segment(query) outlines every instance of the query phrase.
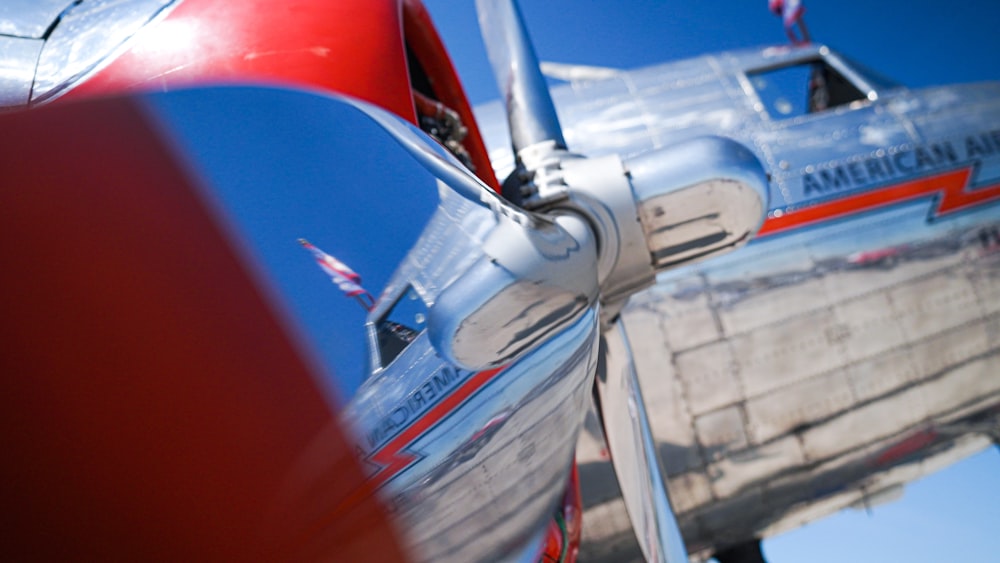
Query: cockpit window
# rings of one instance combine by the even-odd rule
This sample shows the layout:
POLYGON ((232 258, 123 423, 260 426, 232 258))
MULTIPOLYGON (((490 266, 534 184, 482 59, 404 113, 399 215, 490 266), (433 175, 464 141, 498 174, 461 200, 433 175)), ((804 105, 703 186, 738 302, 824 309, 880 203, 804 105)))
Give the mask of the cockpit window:
POLYGON ((832 67, 822 60, 818 59, 791 66, 748 73, 748 78, 771 117, 777 119, 782 119, 815 113, 867 99, 864 93, 832 67))
POLYGON ((404 293, 384 316, 377 321, 376 328, 380 362, 383 368, 393 362, 426 327, 427 313, 427 306, 411 286, 404 293))

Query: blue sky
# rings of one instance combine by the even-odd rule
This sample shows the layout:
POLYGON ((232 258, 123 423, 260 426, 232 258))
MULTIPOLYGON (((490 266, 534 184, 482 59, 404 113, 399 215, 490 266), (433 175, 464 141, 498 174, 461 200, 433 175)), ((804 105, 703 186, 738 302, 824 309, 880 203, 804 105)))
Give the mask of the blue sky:
MULTIPOLYGON (((901 500, 866 512, 844 512, 764 543, 771 563, 813 562, 883 562, 1000 561, 1000 454, 993 448, 910 486, 901 500)), ((557 62, 631 68, 727 49, 786 42, 780 22, 766 10, 767 0, 733 2, 538 0, 521 4, 540 59, 557 62)), ((806 20, 813 38, 910 87, 1000 79, 1000 1, 960 2, 840 0, 806 1, 806 20)), ((470 99, 476 104, 498 98, 481 41, 473 1, 424 0, 451 54, 470 99)))
MULTIPOLYGON (((683 2, 676 0, 599 1, 595 0, 533 0, 520 3, 541 60, 623 68, 633 68, 721 50, 787 41, 779 20, 767 11, 767 0, 746 0, 739 2, 683 2)), ((822 42, 911 87, 971 81, 1000 79, 1000 2, 964 2, 829 0, 822 2, 805 0, 806 20, 815 41, 822 42)), ((424 0, 457 68, 472 103, 481 103, 498 97, 479 36, 473 1, 424 0)))
POLYGON ((190 157, 213 184, 212 198, 224 208, 235 229, 250 242, 246 249, 264 270, 317 359, 334 373, 329 385, 342 397, 350 397, 361 381, 366 368, 365 311, 354 300, 346 298, 297 241, 302 237, 341 260, 362 276, 364 286, 377 296, 422 231, 439 203, 436 179, 379 126, 352 106, 301 92, 254 88, 178 92, 149 98, 152 105, 190 157))

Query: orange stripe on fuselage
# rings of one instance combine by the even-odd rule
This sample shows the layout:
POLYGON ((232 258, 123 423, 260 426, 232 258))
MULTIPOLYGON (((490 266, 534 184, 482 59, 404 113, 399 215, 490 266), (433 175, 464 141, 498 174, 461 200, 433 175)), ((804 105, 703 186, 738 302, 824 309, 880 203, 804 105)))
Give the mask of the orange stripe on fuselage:
POLYGON ((935 216, 943 215, 994 200, 1000 199, 1000 184, 969 190, 967 186, 972 173, 972 168, 963 168, 894 185, 812 206, 786 212, 782 215, 769 217, 758 232, 758 238, 848 216, 854 214, 941 193, 935 216))
POLYGON ((405 450, 411 443, 453 412, 466 400, 505 370, 507 366, 475 373, 453 393, 446 397, 389 442, 380 448, 367 459, 383 466, 337 508, 330 516, 329 520, 333 520, 373 494, 388 481, 420 459, 420 456, 405 450))
POLYGON ((419 458, 403 449, 410 444, 454 410, 463 402, 501 372, 505 368, 496 368, 491 370, 476 373, 471 377, 453 393, 445 398, 374 454, 368 458, 384 467, 370 479, 376 489, 419 458))

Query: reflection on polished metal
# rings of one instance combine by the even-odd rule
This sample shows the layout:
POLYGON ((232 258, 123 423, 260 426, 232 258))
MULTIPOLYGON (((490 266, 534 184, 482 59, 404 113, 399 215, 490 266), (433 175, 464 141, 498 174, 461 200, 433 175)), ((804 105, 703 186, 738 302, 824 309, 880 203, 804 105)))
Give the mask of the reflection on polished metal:
POLYGON ((601 249, 599 276, 606 319, 613 319, 629 296, 651 284, 657 272, 733 249, 748 242, 763 222, 768 200, 768 180, 761 164, 747 148, 731 140, 718 137, 702 137, 637 156, 624 163, 614 155, 595 159, 569 159, 562 163, 568 198, 551 207, 575 209, 589 219, 597 234, 601 249))
POLYGON ((31 88, 35 73, 35 67, 42 48, 44 44, 44 40, 28 38, 0 36, 0 109, 27 105, 30 99, 31 88))
POLYGON ((31 102, 40 102, 57 96, 66 88, 98 68, 127 41, 147 24, 164 14, 166 10, 177 4, 179 0, 86 0, 64 13, 46 42, 39 60, 31 102))
POLYGON ((666 473, 656 448, 649 422, 649 416, 635 370, 632 353, 622 324, 618 323, 612 328, 604 332, 602 347, 604 354, 597 376, 597 389, 601 398, 603 424, 618 480, 635 534, 638 539, 647 562, 686 563, 688 559, 683 539, 667 492, 666 473))
POLYGON ((501 216, 497 225, 483 242, 483 254, 465 275, 453 282, 437 298, 430 310, 429 323, 431 343, 445 358, 465 369, 480 370, 503 365, 522 352, 554 334, 594 304, 597 297, 596 261, 597 249, 588 225, 578 217, 560 214, 551 222, 544 219, 525 216, 526 221, 520 223, 501 216))
POLYGON ((626 162, 639 210, 639 215, 655 267, 659 271, 697 259, 706 258, 746 243, 762 224, 768 204, 768 180, 765 172, 753 153, 739 143, 722 137, 701 137, 679 145, 640 155, 626 162))
MULTIPOLYGON (((370 350, 368 377, 342 414, 356 433, 357 451, 369 469, 370 484, 394 510, 417 560, 458 561, 532 558, 562 491, 597 372, 601 409, 629 523, 620 526, 650 560, 683 561, 685 543, 700 556, 784 529, 844 506, 867 506, 895 495, 903 482, 997 439, 1000 408, 1000 214, 1000 84, 912 92, 884 84, 822 46, 729 52, 650 70, 568 73, 579 82, 556 92, 568 127, 565 137, 517 7, 511 0, 479 0, 480 19, 509 122, 507 201, 500 199, 413 126, 366 104, 302 94, 314 103, 358 107, 404 147, 436 180, 441 201, 366 319, 370 350), (764 106, 765 70, 825 64, 860 95, 785 120, 764 106)), ((149 23, 179 4, 180 0, 14 0, 0 9, 0 107, 49 101, 102 67, 149 23)), ((578 455, 594 475, 608 460, 578 455)), ((310 473, 323 464, 304 454, 301 465, 310 473)), ((358 172, 356 180, 386 187, 358 172)))
MULTIPOLYGON (((397 412, 412 401, 411 389, 434 389, 435 382, 480 377, 463 373, 506 366, 496 377, 549 387, 547 371, 521 368, 541 355, 553 361, 553 346, 574 331, 581 339, 568 350, 577 350, 597 334, 598 289, 606 288, 618 308, 628 296, 652 282, 654 271, 725 250, 746 241, 762 220, 766 181, 759 163, 745 148, 724 139, 699 139, 683 147, 660 150, 657 164, 642 163, 629 181, 620 159, 567 160, 568 198, 539 215, 517 210, 485 193, 473 197, 466 182, 457 193, 442 185, 441 208, 371 314, 371 325, 381 321, 402 293, 412 288, 429 307, 426 333, 420 333, 386 366, 374 365, 372 377, 353 400, 347 416, 368 431, 368 458, 391 460, 401 452, 384 454, 385 442, 404 421, 388 420, 380 413, 397 412), (703 221, 688 247, 709 238, 699 251, 667 253, 654 247, 660 240, 676 245, 681 237, 661 237, 661 230, 685 228, 703 221), (692 192, 702 194, 711 207, 689 205, 692 215, 675 208, 675 201, 692 192), (721 186, 734 188, 727 195, 735 201, 711 197, 721 186), (434 365, 444 359, 447 372, 434 365), (750 199, 733 197, 749 193, 750 199)), ((680 549, 671 514, 661 473, 643 448, 626 450, 640 457, 629 467, 643 467, 642 494, 634 495, 634 518, 653 517, 648 554, 663 554, 680 549), (656 509, 650 513, 644 500, 653 499, 656 509)), ((389 475, 387 487, 406 498, 422 498, 405 477, 395 480, 389 475)), ((465 440, 440 441, 441 456, 464 458, 465 440)), ((477 404, 481 417, 518 411, 517 404, 477 404)), ((642 440, 648 424, 628 425, 619 440, 642 440)), ((429 458, 425 471, 450 473, 467 467, 460 463, 435 464, 429 458)), ((634 394, 608 394, 608 400, 632 401, 633 411, 640 391, 633 385, 634 394)), ((440 432, 468 433, 471 428, 443 425, 440 432)), ((578 384, 589 382, 593 372, 580 371, 578 384)), ((420 553, 439 558, 447 554, 422 548, 420 553)), ((419 500, 412 500, 414 515, 424 514, 419 500)), ((594 350, 576 360, 559 360, 573 366, 593 354, 594 350)), ((415 516, 412 525, 419 530, 427 526, 415 516)), ((548 369, 561 373, 556 363, 548 369)), ((409 463, 425 462, 411 457, 409 463)))
POLYGON ((178 4, 180 0, 85 0, 78 2, 67 0, 6 0, 0 8, 0 107, 16 107, 53 98, 102 65, 142 28, 178 4))
POLYGON ((646 411, 622 328, 613 322, 629 296, 653 283, 655 272, 724 252, 746 243, 762 224, 767 203, 767 176, 754 155, 740 144, 723 138, 699 138, 677 146, 665 148, 637 158, 627 167, 616 156, 592 160, 569 159, 562 163, 565 174, 567 198, 552 205, 549 209, 573 209, 588 219, 597 236, 601 251, 598 272, 605 307, 602 320, 606 340, 604 385, 598 385, 612 457, 629 516, 645 557, 651 561, 684 561, 686 553, 667 494, 666 475, 656 454, 646 411))
POLYGON ((63 11, 74 4, 76 0, 6 0, 0 7, 0 35, 28 38, 41 39, 63 11))
POLYGON ((463 561, 512 558, 535 552, 537 537, 562 493, 574 443, 565 439, 576 434, 582 419, 596 363, 597 313, 596 248, 586 223, 572 216, 544 218, 505 208, 484 190, 477 199, 441 184, 439 209, 389 283, 369 319, 370 327, 386 316, 401 296, 411 291, 428 305, 427 330, 418 332, 388 365, 377 365, 343 412, 344 422, 357 429, 359 450, 374 470, 371 477, 399 517, 416 560, 463 561))
POLYGON ((481 29, 495 77, 505 101, 512 142, 515 152, 548 141, 554 142, 552 148, 557 150, 566 148, 557 116, 536 56, 517 5, 510 0, 477 0, 477 10, 481 29))
MULTIPOLYGON (((380 111, 358 103, 440 179, 440 207, 368 316, 371 375, 344 411, 344 420, 357 429, 362 456, 377 468, 370 477, 400 512, 419 560, 466 560, 494 557, 528 540, 523 534, 544 522, 561 490, 574 442, 564 440, 578 432, 593 381, 601 325, 599 302, 620 306, 628 296, 652 282, 655 271, 744 243, 762 221, 767 180, 753 154, 730 140, 706 139, 662 150, 629 173, 618 158, 587 160, 553 154, 554 169, 565 176, 564 194, 557 203, 525 212, 496 197, 421 135, 380 111), (471 511, 453 509, 456 519, 433 518, 435 506, 466 504, 469 492, 502 485, 522 489, 503 493, 504 503, 471 511), (712 245, 671 258, 657 244, 677 244, 680 237, 663 237, 661 233, 701 222, 693 239, 711 238, 712 245), (736 186, 729 200, 708 197, 709 207, 688 206, 695 215, 689 216, 675 202, 691 192, 715 194, 721 186, 736 186), (397 305, 405 295, 426 305, 427 318, 408 322, 397 305), (748 201, 734 196, 743 192, 753 195, 748 210, 736 209, 748 201), (450 410, 441 410, 443 396, 449 396, 450 410), (520 487, 528 478, 540 487, 520 487), (379 346, 392 346, 391 353, 381 353, 379 346)), ((634 497, 654 500, 650 554, 683 551, 666 495, 661 471, 650 466, 649 448, 633 449, 647 494, 634 497)), ((649 438, 648 424, 630 425, 621 440, 649 438)), ((638 387, 633 395, 611 394, 608 400, 636 401, 638 387)), ((636 500, 636 518, 645 505, 636 500)))
POLYGON ((381 110, 359 102, 350 102, 373 118, 439 180, 439 207, 391 279, 368 317, 371 374, 341 413, 344 423, 355 430, 359 454, 372 470, 370 478, 401 523, 415 561, 466 561, 534 558, 546 524, 565 487, 566 468, 573 458, 574 440, 584 414, 596 367, 598 289, 596 275, 596 242, 587 222, 572 214, 535 215, 509 206, 456 163, 443 149, 412 127, 381 110), (379 354, 379 347, 387 344, 386 327, 408 323, 399 304, 403 298, 421 302, 405 307, 422 315, 397 331, 404 336, 391 354, 379 354))
MULTIPOLYGON (((504 182, 504 195, 514 204, 539 213, 575 213, 587 221, 597 244, 596 275, 601 292, 601 328, 610 330, 630 295, 652 284, 656 272, 724 252, 746 243, 762 224, 768 204, 768 177, 754 153, 734 141, 720 138, 697 139, 634 157, 627 166, 615 155, 589 160, 568 152, 552 101, 519 12, 512 0, 478 0, 477 7, 496 81, 503 94, 516 166, 504 182)), ((608 437, 614 443, 616 472, 631 492, 624 499, 647 559, 682 561, 685 550, 666 493, 664 474, 652 451, 652 441, 637 382, 630 378, 632 392, 604 393, 606 412, 617 412, 618 431, 608 437)), ((454 325, 473 324, 463 355, 470 357, 480 341, 491 344, 484 351, 495 354, 491 331, 480 328, 509 318, 500 311, 522 299, 533 308, 548 304, 538 315, 559 318, 574 310, 566 295, 518 292, 501 277, 489 281, 482 275, 461 284, 461 296, 454 301, 474 303, 475 287, 506 286, 513 289, 492 308, 477 304, 454 308, 441 315, 454 325)), ((448 339, 437 337, 436 347, 443 348, 448 339)), ((500 345, 510 340, 500 331, 500 345)))
MULTIPOLYGON (((875 493, 920 477, 989 445, 990 420, 996 420, 1000 383, 993 375, 1000 361, 998 305, 1000 264, 993 242, 984 246, 981 235, 1000 228, 1000 220, 984 211, 965 219, 963 228, 943 227, 935 234, 893 249, 847 250, 837 240, 849 230, 858 236, 851 248, 866 248, 864 241, 894 239, 923 229, 924 209, 913 208, 903 213, 815 231, 809 236, 752 245, 716 266, 707 265, 661 277, 660 284, 635 298, 621 316, 633 350, 654 437, 668 476, 668 488, 688 545, 696 551, 732 538, 776 534, 849 505, 871 503, 875 493)), ((590 500, 590 509, 603 515, 588 547, 594 555, 633 543, 628 529, 611 532, 613 496, 590 500)), ((582 463, 591 468, 608 463, 589 453, 582 463)))
MULTIPOLYGON (((635 295, 620 314, 634 357, 654 441, 665 469, 670 497, 688 547, 697 556, 709 557, 714 549, 787 530, 924 475, 987 446, 1000 410, 1000 341, 998 256, 1000 153, 991 139, 1000 124, 1000 85, 995 83, 908 90, 880 79, 821 45, 736 51, 620 73, 603 80, 584 79, 552 90, 570 149, 591 159, 624 157, 631 171, 637 155, 707 135, 724 135, 752 151, 770 175, 768 217, 754 242, 726 256, 660 273, 656 285, 635 295), (866 94, 866 99, 822 112, 781 120, 766 111, 750 78, 757 71, 824 60, 866 94), (792 228, 776 229, 802 210, 878 190, 888 195, 879 204, 792 228), (922 195, 892 200, 891 188, 928 177, 936 178, 922 195), (960 199, 976 193, 982 204, 942 212, 938 199, 960 199), (972 167, 976 172, 951 183, 946 172, 972 167)), ((582 552, 599 561, 641 556, 600 438, 594 432, 581 439, 579 455, 587 519, 582 552)), ((500 175, 514 165, 501 129, 485 130, 500 175)), ((493 105, 478 109, 484 121, 497 120, 503 108, 493 105)))

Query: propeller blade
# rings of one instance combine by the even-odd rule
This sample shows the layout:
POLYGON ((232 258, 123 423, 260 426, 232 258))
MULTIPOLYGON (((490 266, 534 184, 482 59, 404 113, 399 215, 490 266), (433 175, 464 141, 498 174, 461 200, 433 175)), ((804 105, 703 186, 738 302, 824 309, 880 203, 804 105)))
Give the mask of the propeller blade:
POLYGON ((688 559, 685 546, 668 496, 666 474, 656 450, 638 379, 626 333, 620 322, 616 322, 610 329, 604 332, 602 340, 603 361, 597 375, 598 394, 605 433, 612 461, 635 534, 646 560, 651 562, 686 563, 688 559))
POLYGON ((654 282, 655 271, 673 268, 689 261, 725 252, 748 241, 760 227, 768 203, 768 177, 754 154, 737 142, 721 138, 702 138, 631 158, 627 166, 615 154, 591 160, 568 152, 554 105, 515 0, 476 0, 481 30, 497 83, 504 97, 517 166, 504 183, 503 195, 516 205, 535 212, 583 216, 594 231, 601 252, 597 263, 602 305, 602 323, 612 323, 602 336, 602 359, 596 383, 607 442, 626 508, 646 560, 669 563, 687 563, 686 549, 668 495, 666 475, 657 452, 625 331, 621 324, 611 321, 630 295, 654 282))
POLYGON ((566 147, 553 102, 518 7, 512 0, 476 0, 477 10, 483 38, 497 84, 505 100, 514 153, 518 154, 524 148, 551 140, 554 144, 554 149, 565 149, 566 147))

